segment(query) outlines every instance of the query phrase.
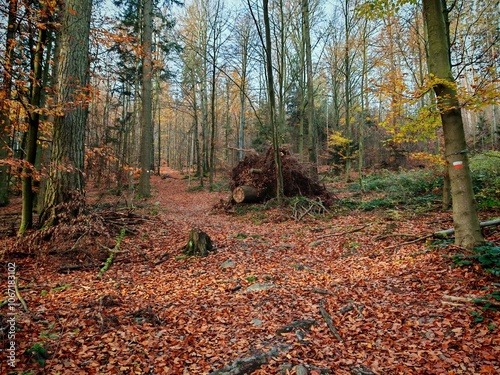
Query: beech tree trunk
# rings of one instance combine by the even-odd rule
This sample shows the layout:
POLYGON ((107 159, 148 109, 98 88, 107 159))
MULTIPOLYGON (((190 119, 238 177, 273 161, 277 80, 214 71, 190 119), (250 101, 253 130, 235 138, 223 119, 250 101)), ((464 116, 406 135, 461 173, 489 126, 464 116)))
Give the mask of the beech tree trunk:
POLYGON ((41 224, 53 224, 55 219, 55 207, 62 203, 72 203, 70 209, 72 215, 77 215, 81 207, 77 207, 79 201, 74 200, 76 196, 84 196, 84 139, 87 116, 88 92, 86 91, 89 77, 89 63, 88 56, 92 0, 66 0, 61 19, 61 27, 58 42, 58 60, 56 82, 56 102, 59 110, 54 119, 51 159, 51 167, 46 187, 43 212, 40 218, 41 224))
POLYGON ((456 83, 451 70, 448 19, 446 0, 423 0, 423 8, 428 34, 429 71, 436 79, 434 90, 437 96, 437 104, 440 111, 444 134, 445 150, 445 155, 450 181, 452 197, 453 217, 455 232, 455 245, 470 249, 484 242, 477 215, 468 161, 468 154, 460 105, 457 93, 456 83))

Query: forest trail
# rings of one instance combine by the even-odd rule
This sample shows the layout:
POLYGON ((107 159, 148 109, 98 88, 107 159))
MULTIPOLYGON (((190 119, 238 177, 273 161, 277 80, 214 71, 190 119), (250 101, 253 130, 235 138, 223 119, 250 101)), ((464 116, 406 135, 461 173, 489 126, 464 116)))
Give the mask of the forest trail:
POLYGON ((23 296, 33 315, 21 314, 17 322, 19 330, 16 336, 19 360, 16 371, 40 370, 40 355, 33 350, 36 344, 46 347, 44 374, 208 374, 240 358, 256 358, 264 362, 253 374, 297 373, 301 365, 311 374, 330 373, 339 375, 368 374, 495 374, 500 372, 499 317, 469 304, 449 304, 442 299, 446 295, 465 297, 486 295, 492 279, 472 268, 455 268, 449 259, 450 247, 431 247, 422 241, 399 247, 393 246, 406 240, 408 235, 418 236, 448 225, 446 217, 437 213, 417 214, 406 212, 354 212, 295 221, 287 210, 270 209, 264 211, 260 205, 249 206, 246 213, 222 213, 213 211, 214 204, 228 197, 229 192, 212 192, 189 189, 189 181, 170 170, 171 178, 152 177, 153 197, 135 202, 146 221, 123 239, 114 262, 99 280, 96 276, 101 266, 60 273, 57 266, 76 259, 50 255, 16 260, 23 296), (197 226, 212 238, 216 250, 205 258, 185 258, 181 252, 192 226, 197 226), (484 317, 484 323, 475 325, 471 310, 484 317), (273 350, 276 356, 264 356, 273 350))

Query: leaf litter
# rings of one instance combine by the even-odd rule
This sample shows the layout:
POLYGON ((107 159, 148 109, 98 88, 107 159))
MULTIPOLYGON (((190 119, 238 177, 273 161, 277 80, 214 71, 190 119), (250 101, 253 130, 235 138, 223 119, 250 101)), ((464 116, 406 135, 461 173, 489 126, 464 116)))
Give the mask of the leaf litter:
MULTIPOLYGON (((239 359, 273 352, 252 374, 296 373, 300 364, 312 373, 352 374, 357 373, 391 374, 500 374, 500 314, 469 304, 450 304, 443 301, 443 295, 468 297, 487 295, 493 278, 473 267, 456 268, 449 258, 456 250, 451 246, 430 248, 425 241, 396 246, 401 239, 391 233, 412 233, 416 237, 435 231, 437 223, 449 223, 448 215, 437 213, 388 220, 383 213, 372 211, 295 221, 276 208, 262 213, 250 210, 245 214, 213 212, 212 207, 228 193, 189 190, 187 180, 152 177, 154 192, 152 198, 135 203, 143 214, 133 227, 134 231, 123 239, 115 261, 99 280, 96 276, 99 268, 86 267, 61 272, 69 258, 47 250, 16 257, 13 252, 4 254, 4 262, 15 261, 21 293, 31 312, 17 311, 16 353, 17 359, 15 371, 54 374, 209 374, 239 359), (181 257, 188 232, 194 226, 210 235, 216 249, 206 258, 181 257), (27 354, 38 343, 48 352, 44 369, 27 354), (334 335, 325 321, 326 313, 339 336, 334 335), (485 318, 476 325, 472 311, 485 318), (315 322, 303 326, 293 322, 315 322), (231 267, 222 267, 230 259, 231 267)), ((2 373, 9 370, 3 362, 2 373)))

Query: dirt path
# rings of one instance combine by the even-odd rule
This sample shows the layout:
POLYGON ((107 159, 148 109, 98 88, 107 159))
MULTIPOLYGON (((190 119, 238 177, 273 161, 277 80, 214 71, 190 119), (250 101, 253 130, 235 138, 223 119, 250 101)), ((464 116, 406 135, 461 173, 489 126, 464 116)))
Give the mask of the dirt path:
MULTIPOLYGON (((59 273, 53 255, 16 260, 23 296, 36 319, 18 309, 17 356, 16 372, 32 370, 47 374, 207 374, 240 358, 249 358, 281 347, 275 357, 270 357, 254 374, 296 373, 298 364, 304 366, 310 374, 329 373, 344 375, 356 373, 392 374, 500 374, 499 316, 470 305, 443 305, 443 295, 486 295, 492 280, 473 269, 455 268, 449 260, 450 247, 432 248, 422 242, 400 247, 391 247, 403 240, 396 233, 420 235, 433 230, 436 221, 444 218, 437 214, 419 215, 402 212, 357 212, 295 222, 286 211, 263 211, 258 205, 244 215, 213 213, 212 208, 227 192, 190 191, 186 180, 172 172, 173 179, 152 178, 154 197, 139 202, 148 218, 135 235, 126 235, 113 264, 100 280, 96 277, 98 268, 59 273), (187 241, 187 231, 197 225, 212 237, 217 250, 206 258, 184 258, 181 248, 187 241), (36 361, 42 354, 33 351, 37 344, 46 348, 44 371, 36 361), (338 335, 333 334, 321 313, 321 308, 330 315, 338 335), (315 321, 311 327, 286 326, 299 321, 315 321), (471 310, 483 317, 484 323, 475 325, 471 310)), ((3 361, 0 374, 8 369, 3 361)))

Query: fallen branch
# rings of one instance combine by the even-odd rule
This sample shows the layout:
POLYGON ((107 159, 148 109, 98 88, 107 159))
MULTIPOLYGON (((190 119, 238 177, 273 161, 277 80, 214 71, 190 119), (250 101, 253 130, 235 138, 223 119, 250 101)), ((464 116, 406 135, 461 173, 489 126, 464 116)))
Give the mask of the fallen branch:
POLYGON ((469 303, 474 304, 488 305, 496 307, 500 307, 500 301, 490 300, 482 298, 472 297, 466 298, 468 297, 461 297, 446 295, 444 295, 443 298, 443 304, 445 301, 450 302, 456 304, 465 304, 469 303))
POLYGON ((169 253, 165 253, 161 255, 158 261, 157 261, 153 264, 156 266, 163 263, 167 260, 169 259, 170 255, 169 253))
POLYGON ((61 265, 58 269, 59 272, 72 271, 98 267, 98 265, 91 263, 87 263, 85 264, 75 264, 61 265))
POLYGON ((328 295, 335 296, 335 294, 329 291, 322 289, 317 288, 313 288, 311 291, 311 292, 320 294, 324 295, 328 295))
POLYGON ((339 341, 343 341, 343 340, 338 331, 333 324, 333 321, 331 317, 325 309, 321 303, 320 306, 320 312, 327 325, 332 333, 339 341))
POLYGON ((433 237, 433 234, 429 234, 422 237, 417 238, 413 240, 401 243, 391 246, 385 248, 384 250, 387 250, 400 247, 406 245, 411 244, 424 240, 428 238, 433 237))
POLYGON ((267 352, 253 355, 248 357, 238 358, 234 360, 231 364, 225 366, 218 370, 209 373, 209 375, 239 375, 250 374, 264 365, 268 363, 269 358, 278 356, 282 352, 283 352, 289 349, 288 345, 278 347, 274 347, 267 352))
MULTIPOLYGON (((453 228, 445 230, 432 233, 434 237, 441 238, 445 238, 455 232, 455 228, 453 228)), ((479 223, 481 228, 489 226, 500 225, 500 219, 495 219, 493 220, 479 223)))
POLYGON ((103 275, 109 268, 111 266, 116 255, 116 253, 120 246, 121 242, 124 237, 126 233, 126 231, 123 227, 117 239, 115 246, 113 249, 109 249, 110 251, 109 255, 103 267, 101 268, 97 277, 101 279, 103 275))
POLYGON ((25 301, 20 294, 18 287, 18 279, 16 276, 14 288, 15 288, 15 293, 19 301, 22 305, 26 313, 30 314, 30 312, 25 301))

